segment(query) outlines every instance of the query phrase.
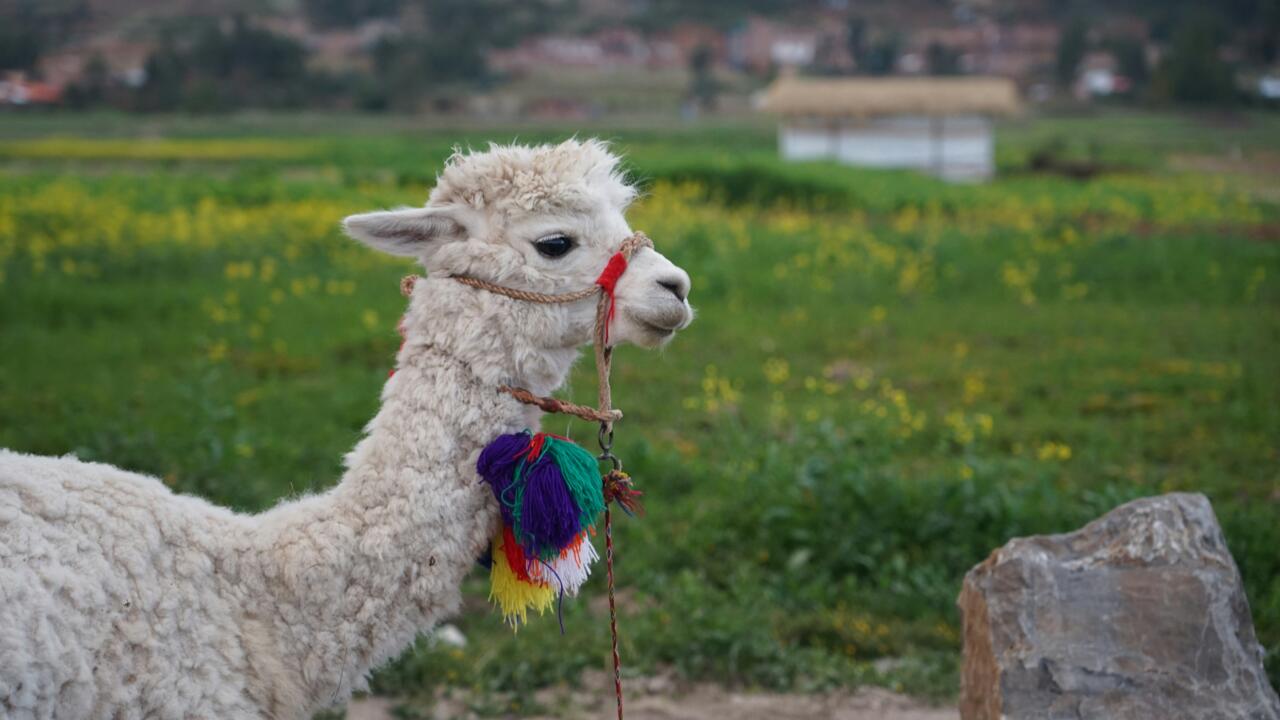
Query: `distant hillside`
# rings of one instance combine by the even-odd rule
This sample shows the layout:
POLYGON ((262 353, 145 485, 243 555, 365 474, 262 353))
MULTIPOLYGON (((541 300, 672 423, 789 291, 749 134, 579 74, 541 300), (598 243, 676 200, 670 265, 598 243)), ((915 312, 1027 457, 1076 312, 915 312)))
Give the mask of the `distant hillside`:
POLYGON ((0 80, 13 85, 7 96, 78 108, 110 106, 125 110, 206 112, 244 107, 313 107, 385 110, 588 116, 642 108, 667 114, 746 110, 750 93, 780 74, 841 75, 991 75, 1011 78, 1034 100, 1183 102, 1213 105, 1272 101, 1265 88, 1280 59, 1280 3, 1275 0, 907 0, 191 0, 0 0, 0 80))

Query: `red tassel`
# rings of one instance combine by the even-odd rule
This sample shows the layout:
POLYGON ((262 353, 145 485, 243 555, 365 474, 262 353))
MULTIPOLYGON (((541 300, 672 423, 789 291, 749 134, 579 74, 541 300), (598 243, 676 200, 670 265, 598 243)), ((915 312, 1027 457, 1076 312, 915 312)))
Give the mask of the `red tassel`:
POLYGON ((606 504, 613 502, 617 503, 624 511, 633 516, 643 516, 645 511, 640 499, 643 493, 635 488, 629 474, 618 470, 612 470, 602 478, 604 499, 606 504))
POLYGON ((612 295, 619 279, 627 268, 628 262, 623 253, 619 252, 613 255, 600 275, 596 280, 595 283, 603 288, 608 294, 612 295))
POLYGON ((520 545, 516 542, 512 528, 504 523, 503 530, 503 549, 509 567, 519 580, 526 582, 535 583, 528 573, 528 563, 520 545))
POLYGON ((600 286, 609 297, 609 307, 606 324, 604 330, 604 338, 607 344, 609 337, 609 329, 614 317, 615 309, 614 293, 618 280, 628 267, 628 261, 623 253, 619 252, 613 255, 595 283, 600 286))
POLYGON ((531 438, 529 446, 523 454, 524 454, 530 464, 535 461, 541 456, 546 437, 546 433, 536 433, 531 438))

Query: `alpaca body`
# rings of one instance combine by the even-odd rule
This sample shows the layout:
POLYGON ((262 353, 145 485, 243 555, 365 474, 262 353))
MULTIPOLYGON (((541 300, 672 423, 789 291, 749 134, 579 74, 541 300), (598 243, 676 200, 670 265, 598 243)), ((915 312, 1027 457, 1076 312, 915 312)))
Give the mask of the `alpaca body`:
POLYGON ((178 716, 189 710, 200 716, 253 717, 245 681, 248 659, 237 628, 242 598, 234 584, 212 572, 230 548, 225 548, 228 538, 247 538, 248 519, 191 498, 176 496, 154 478, 66 458, 43 458, 0 451, 0 700, 0 714, 7 718, 109 717, 120 709, 123 717, 178 716))
MULTIPOLYGON (((571 141, 555 147, 503 148, 452 160, 425 209, 372 213, 347 219, 349 233, 374 247, 420 258, 432 272, 416 284, 403 325, 405 337, 393 377, 383 387, 381 408, 352 452, 340 483, 324 493, 290 501, 252 517, 173 493, 155 478, 70 458, 37 457, 0 450, 0 718, 157 718, 302 719, 364 687, 368 673, 460 606, 460 584, 499 526, 496 502, 475 473, 480 448, 497 435, 536 427, 540 413, 495 389, 509 383, 546 395, 562 385, 579 350, 592 336, 594 304, 532 305, 462 286, 447 277, 459 271, 536 290, 588 285, 630 230, 621 214, 632 194, 615 172, 616 159, 600 143, 571 141), (579 246, 564 264, 541 258, 529 245, 549 229, 574 233, 579 246), (504 192, 486 195, 473 188, 487 177, 504 192)), ((688 277, 654 251, 647 251, 617 286, 616 339, 658 346, 689 322, 688 277)))
MULTIPOLYGON (((157 717, 300 718, 361 688, 370 669, 398 653, 420 632, 458 609, 460 582, 491 539, 497 512, 488 490, 476 482, 474 459, 490 435, 535 425, 537 413, 496 392, 476 372, 495 378, 513 376, 479 359, 474 367, 430 343, 432 329, 412 322, 426 313, 411 313, 406 322, 408 338, 398 372, 386 385, 382 408, 349 458, 343 481, 329 492, 289 502, 258 516, 239 515, 196 498, 174 494, 157 479, 101 464, 0 452, 0 697, 5 717, 78 718, 157 717)), ((441 293, 459 295, 459 288, 443 287, 441 293)))

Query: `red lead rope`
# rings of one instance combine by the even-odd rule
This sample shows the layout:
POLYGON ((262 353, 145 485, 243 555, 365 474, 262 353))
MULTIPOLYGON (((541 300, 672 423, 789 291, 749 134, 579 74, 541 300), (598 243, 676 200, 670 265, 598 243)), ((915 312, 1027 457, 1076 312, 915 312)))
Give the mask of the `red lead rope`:
POLYGON ((605 505, 604 528, 606 551, 607 581, 612 647, 612 656, 617 712, 617 720, 623 720, 623 693, 620 673, 621 669, 620 656, 618 648, 618 637, 613 564, 614 554, 611 530, 611 516, 610 505, 605 505))
MULTIPOLYGON (((614 559, 611 507, 615 502, 626 514, 634 516, 644 516, 644 509, 639 497, 644 494, 635 488, 629 476, 615 463, 615 469, 607 473, 603 479, 603 492, 605 500, 604 528, 606 551, 607 580, 612 644, 612 656, 618 720, 623 720, 623 699, 618 642, 617 619, 613 565, 614 559)), ((612 457, 607 449, 605 454, 612 457)))

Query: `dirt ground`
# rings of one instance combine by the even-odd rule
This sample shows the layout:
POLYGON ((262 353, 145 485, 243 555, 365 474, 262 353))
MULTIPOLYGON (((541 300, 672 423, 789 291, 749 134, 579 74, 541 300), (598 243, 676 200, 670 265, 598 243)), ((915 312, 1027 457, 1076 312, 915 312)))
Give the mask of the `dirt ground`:
MULTIPOLYGON (((959 720, 956 709, 934 707, 880 688, 862 688, 855 692, 841 692, 811 695, 731 691, 709 684, 679 686, 664 677, 629 682, 625 704, 626 716, 632 720, 780 720, 959 720)), ((565 694, 552 691, 539 696, 538 701, 543 708, 555 708, 554 714, 540 716, 542 720, 554 718, 611 719, 616 716, 611 692, 591 694, 576 690, 565 694)), ((353 700, 347 711, 347 720, 391 720, 394 703, 379 697, 353 700)), ((465 703, 442 699, 434 709, 434 718, 467 717, 465 703)), ((596 682, 583 682, 584 687, 595 686, 596 682)), ((607 678, 601 676, 602 685, 608 686, 607 678)))
POLYGON ((1280 174, 1280 153, 1259 151, 1246 154, 1237 151, 1229 155, 1177 154, 1169 158, 1169 166, 1176 171, 1218 175, 1243 180, 1241 187, 1260 199, 1271 202, 1280 201, 1280 185, 1275 180, 1280 174))

